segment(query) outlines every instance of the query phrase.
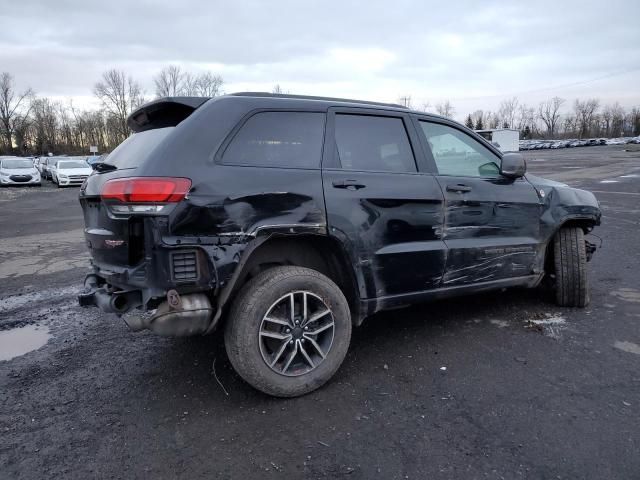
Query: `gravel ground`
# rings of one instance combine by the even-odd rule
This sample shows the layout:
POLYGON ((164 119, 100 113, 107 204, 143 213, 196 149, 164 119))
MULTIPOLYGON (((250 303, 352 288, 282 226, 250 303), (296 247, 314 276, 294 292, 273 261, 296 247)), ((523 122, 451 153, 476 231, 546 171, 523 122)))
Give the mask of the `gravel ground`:
POLYGON ((349 478, 353 479, 456 478, 640 478, 640 297, 638 237, 640 222, 640 149, 626 153, 624 145, 525 152, 531 172, 595 191, 604 210, 603 225, 595 231, 603 245, 591 262, 592 302, 587 309, 560 309, 539 291, 512 290, 423 305, 376 315, 354 331, 351 350, 335 378, 323 388, 305 397, 288 400, 271 399, 246 386, 230 367, 219 336, 185 339, 161 338, 148 333, 131 334, 117 318, 76 306, 75 295, 85 275, 88 259, 82 239, 82 219, 76 189, 0 189, 0 341, 5 340, 5 358, 11 348, 43 347, 0 363, 0 479, 89 478, 349 478))

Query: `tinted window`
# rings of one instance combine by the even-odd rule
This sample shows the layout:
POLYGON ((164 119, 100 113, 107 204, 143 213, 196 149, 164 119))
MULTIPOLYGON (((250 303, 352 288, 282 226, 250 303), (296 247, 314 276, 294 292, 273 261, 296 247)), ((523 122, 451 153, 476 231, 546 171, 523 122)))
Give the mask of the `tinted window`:
POLYGON ((342 169, 368 171, 411 172, 416 172, 416 167, 414 157, 404 125, 403 120, 399 118, 343 114, 336 115, 335 132, 336 145, 342 169))
POLYGON ((318 168, 320 164, 324 132, 324 114, 308 112, 262 112, 254 115, 244 124, 228 146, 221 161, 226 164, 283 167, 318 168))
POLYGON ((158 146, 162 141, 168 137, 175 127, 166 127, 137 133, 130 136, 111 152, 105 161, 105 163, 114 165, 120 169, 131 168, 139 166, 148 156, 149 152, 158 146))
POLYGON ((443 175, 482 177, 480 176, 494 177, 499 175, 499 168, 500 160, 495 154, 469 135, 452 127, 440 124, 421 121, 421 126, 432 152, 439 173, 443 175))

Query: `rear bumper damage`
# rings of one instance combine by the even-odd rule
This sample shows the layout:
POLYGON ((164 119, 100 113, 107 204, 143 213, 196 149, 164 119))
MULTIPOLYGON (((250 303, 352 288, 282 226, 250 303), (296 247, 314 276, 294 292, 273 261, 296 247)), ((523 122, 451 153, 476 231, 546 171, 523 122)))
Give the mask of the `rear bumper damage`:
POLYGON ((85 289, 78 297, 79 305, 85 307, 97 307, 107 313, 113 313, 122 318, 132 331, 150 330, 157 334, 165 336, 191 336, 209 333, 215 329, 214 318, 214 310, 208 296, 203 293, 192 293, 181 295, 175 290, 170 290, 164 298, 155 309, 143 311, 142 292, 138 290, 116 290, 105 283, 103 279, 92 274, 85 279, 85 289))

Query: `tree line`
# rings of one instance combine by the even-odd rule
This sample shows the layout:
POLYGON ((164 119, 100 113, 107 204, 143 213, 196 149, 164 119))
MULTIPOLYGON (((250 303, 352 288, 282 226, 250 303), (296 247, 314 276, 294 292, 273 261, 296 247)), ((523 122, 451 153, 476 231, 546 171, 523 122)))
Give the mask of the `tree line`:
MULTIPOLYGON (((78 109, 71 101, 63 102, 39 96, 30 88, 18 90, 12 75, 6 72, 0 74, 0 154, 86 154, 91 145, 97 146, 99 152, 109 152, 131 134, 126 122, 132 111, 154 97, 147 96, 137 80, 122 70, 112 69, 104 72, 93 88, 93 93, 101 106, 97 109, 78 109)), ((520 138, 578 138, 632 136, 640 135, 640 108, 636 107, 626 110, 618 103, 602 105, 599 99, 577 99, 571 104, 561 97, 553 97, 534 106, 521 103, 516 96, 501 102, 497 111, 478 110, 466 115, 464 122, 471 129, 513 128, 520 130, 520 138)), ((224 81, 221 76, 209 71, 197 73, 183 70, 180 66, 169 65, 154 76, 155 97, 176 96, 196 96, 213 97, 223 94, 224 81)), ((449 100, 435 104, 424 103, 418 107, 414 106, 410 95, 399 97, 399 102, 408 107, 453 118, 457 111, 449 100)), ((272 93, 283 93, 282 86, 275 85, 272 93)))
MULTIPOLYGON (((101 106, 97 109, 79 109, 71 102, 62 102, 39 96, 30 88, 19 90, 12 75, 6 72, 0 74, 0 154, 28 154, 35 155, 51 153, 56 154, 88 154, 90 146, 97 146, 100 153, 109 152, 131 134, 126 122, 130 113, 154 97, 148 97, 138 82, 124 71, 112 69, 104 72, 93 88, 93 93, 101 106)), ((154 78, 156 98, 167 96, 199 96, 214 97, 222 94, 223 78, 212 72, 193 73, 171 65, 161 70, 154 78)))
MULTIPOLYGON (((598 98, 578 99, 568 106, 566 100, 557 96, 533 106, 522 103, 515 97, 502 101, 497 111, 477 110, 466 115, 464 122, 467 127, 477 130, 501 128, 511 128, 519 130, 521 139, 542 138, 553 139, 634 136, 640 135, 640 107, 634 107, 627 111, 618 103, 602 105, 598 98)), ((432 112, 452 119, 456 110, 448 99, 431 107, 430 103, 424 103, 417 109, 427 112, 432 112)), ((411 96, 406 95, 399 98, 399 102, 405 106, 415 108, 411 103, 411 96)))

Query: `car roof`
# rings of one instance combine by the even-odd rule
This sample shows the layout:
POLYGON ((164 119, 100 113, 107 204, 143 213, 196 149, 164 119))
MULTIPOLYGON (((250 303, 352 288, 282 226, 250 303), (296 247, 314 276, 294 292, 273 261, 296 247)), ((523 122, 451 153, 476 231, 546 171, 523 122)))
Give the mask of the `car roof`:
POLYGON ((381 109, 385 110, 398 111, 406 113, 411 113, 436 119, 451 120, 447 118, 436 114, 415 110, 399 104, 353 99, 334 97, 314 96, 291 94, 279 94, 264 92, 237 92, 226 95, 228 97, 244 97, 260 99, 273 99, 275 104, 280 102, 293 101, 299 105, 306 103, 317 105, 319 104, 325 107, 348 107, 381 109))

